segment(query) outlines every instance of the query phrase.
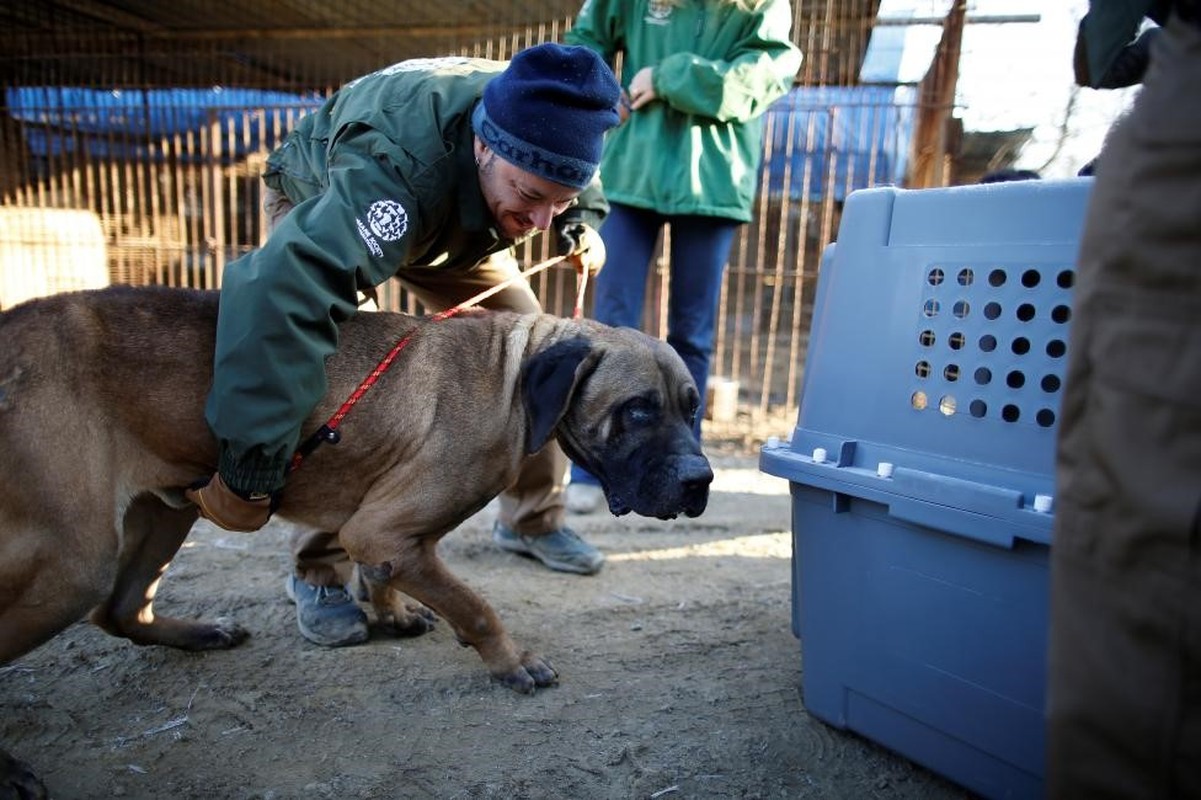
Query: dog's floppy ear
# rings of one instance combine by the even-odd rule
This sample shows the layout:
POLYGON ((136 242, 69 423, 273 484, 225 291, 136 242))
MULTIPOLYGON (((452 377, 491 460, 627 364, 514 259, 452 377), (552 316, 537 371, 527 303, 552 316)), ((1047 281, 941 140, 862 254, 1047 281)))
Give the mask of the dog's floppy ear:
POLYGON ((526 451, 531 454, 541 449, 551 437, 553 430, 566 412, 571 397, 582 379, 590 372, 598 356, 585 337, 578 337, 557 342, 532 356, 526 361, 522 378, 522 395, 529 425, 527 434, 526 451))

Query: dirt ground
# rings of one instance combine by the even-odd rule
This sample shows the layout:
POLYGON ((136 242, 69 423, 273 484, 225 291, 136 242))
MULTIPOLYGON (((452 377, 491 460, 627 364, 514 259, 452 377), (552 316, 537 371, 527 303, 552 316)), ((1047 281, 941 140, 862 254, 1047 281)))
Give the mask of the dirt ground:
POLYGON ((230 616, 252 631, 251 639, 233 650, 200 654, 134 646, 80 622, 42 648, 0 670, 0 744, 38 770, 55 798, 222 798, 278 800, 289 798, 667 798, 966 798, 966 794, 936 776, 852 734, 833 729, 806 714, 800 691, 802 652, 790 629, 790 502, 785 481, 758 472, 756 450, 710 454, 718 475, 708 510, 699 519, 668 522, 604 514, 570 519, 574 527, 609 556, 597 577, 566 576, 493 548, 488 535, 495 510, 487 508, 442 541, 447 564, 493 604, 519 643, 549 658, 561 674, 560 685, 523 697, 491 681, 474 651, 459 647, 444 623, 425 636, 404 640, 377 634, 363 646, 334 650, 309 645, 298 634, 285 592, 287 530, 279 524, 253 535, 231 534, 200 523, 171 567, 155 603, 161 613, 197 617, 230 616))

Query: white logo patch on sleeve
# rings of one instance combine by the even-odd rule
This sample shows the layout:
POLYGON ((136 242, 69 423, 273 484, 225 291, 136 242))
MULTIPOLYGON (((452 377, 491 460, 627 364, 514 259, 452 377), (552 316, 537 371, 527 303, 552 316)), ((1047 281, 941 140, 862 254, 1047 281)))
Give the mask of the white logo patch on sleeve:
POLYGON ((368 210, 367 221, 372 232, 382 240, 386 242, 398 241, 406 233, 408 226, 408 213, 400 203, 390 200, 381 200, 372 204, 368 210))

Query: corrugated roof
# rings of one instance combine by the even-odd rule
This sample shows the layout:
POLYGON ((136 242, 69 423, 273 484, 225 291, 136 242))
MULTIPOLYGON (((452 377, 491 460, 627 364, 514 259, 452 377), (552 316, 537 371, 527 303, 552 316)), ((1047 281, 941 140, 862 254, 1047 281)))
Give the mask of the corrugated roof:
MULTIPOLYGON (((406 58, 457 53, 503 58, 528 45, 561 37, 583 0, 450 0, 441 3, 401 0, 101 0, 0 0, 0 83, 7 85, 72 85, 92 87, 205 87, 213 85, 294 91, 337 86, 351 78, 406 58)), ((794 0, 794 37, 806 56, 800 79, 805 84, 850 85, 856 82, 878 0, 794 0)))
POLYGON ((76 85, 206 86, 218 82, 227 86, 290 89, 339 84, 352 77, 405 58, 463 52, 501 58, 530 43, 558 37, 579 6, 579 0, 459 0, 437 3, 410 0, 378 1, 253 0, 239 3, 204 0, 4 0, 0 6, 0 71, 7 84, 42 83, 52 74, 56 83, 76 85))

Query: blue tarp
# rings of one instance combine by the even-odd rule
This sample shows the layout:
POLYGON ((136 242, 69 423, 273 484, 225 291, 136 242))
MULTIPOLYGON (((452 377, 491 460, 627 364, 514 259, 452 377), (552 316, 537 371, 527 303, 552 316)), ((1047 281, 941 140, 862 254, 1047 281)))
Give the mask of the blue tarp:
MULTIPOLYGON (((103 90, 61 87, 18 87, 6 89, 6 102, 13 117, 21 123, 30 151, 35 157, 60 156, 82 151, 94 158, 163 159, 162 141, 178 135, 197 134, 218 122, 222 131, 235 133, 222 138, 222 157, 228 164, 256 151, 276 147, 275 138, 287 131, 277 124, 258 125, 252 117, 267 109, 314 109, 322 103, 321 96, 216 87, 209 89, 103 90)), ((804 87, 795 89, 771 106, 765 116, 765 151, 763 182, 775 197, 786 193, 795 201, 805 196, 818 201, 831 191, 837 200, 856 188, 901 182, 905 171, 914 117, 914 93, 911 87, 867 86, 859 87, 804 87)), ((176 158, 207 158, 212 154, 175 153, 176 158)))
POLYGON ((914 123, 915 95, 913 87, 881 86, 797 88, 771 106, 765 116, 765 136, 764 181, 773 197, 787 194, 792 200, 820 200, 829 194, 842 201, 850 191, 876 185, 897 185, 902 181, 906 169, 914 123))
POLYGON ((222 138, 224 160, 234 161, 262 148, 274 148, 276 136, 286 132, 271 123, 260 127, 253 119, 243 128, 244 121, 268 108, 316 108, 322 98, 281 92, 215 87, 210 89, 100 90, 66 87, 14 87, 6 90, 5 101, 13 117, 21 124, 30 151, 35 157, 60 156, 84 150, 89 156, 138 159, 163 158, 161 142, 174 136, 200 132, 219 122, 222 131, 236 131, 236 135, 222 138))

